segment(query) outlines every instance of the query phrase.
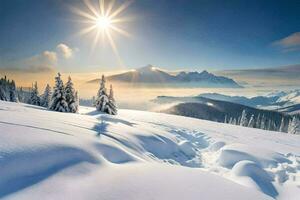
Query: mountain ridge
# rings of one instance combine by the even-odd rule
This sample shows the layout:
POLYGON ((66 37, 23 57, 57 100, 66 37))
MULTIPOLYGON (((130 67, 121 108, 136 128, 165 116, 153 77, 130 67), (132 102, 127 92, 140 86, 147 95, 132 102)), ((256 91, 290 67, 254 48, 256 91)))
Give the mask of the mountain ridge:
MULTIPOLYGON (((194 84, 198 86, 217 87, 225 87, 240 88, 243 87, 233 80, 233 79, 222 76, 217 76, 205 70, 201 72, 193 71, 195 72, 188 72, 182 71, 175 75, 173 75, 160 68, 156 67, 152 65, 148 65, 143 67, 122 73, 109 76, 107 78, 108 81, 116 82, 135 83, 161 84, 166 83, 177 83, 185 84, 190 83, 194 84)), ((100 79, 95 79, 87 82, 88 83, 94 83, 99 82, 100 79)))

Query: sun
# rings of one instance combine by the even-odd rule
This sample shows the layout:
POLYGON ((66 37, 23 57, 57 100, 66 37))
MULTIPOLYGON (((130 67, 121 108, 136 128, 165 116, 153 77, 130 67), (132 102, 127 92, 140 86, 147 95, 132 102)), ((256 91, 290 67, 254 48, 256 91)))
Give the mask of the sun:
POLYGON ((71 9, 75 14, 79 15, 82 19, 76 21, 84 23, 88 25, 86 27, 79 31, 78 35, 93 34, 94 37, 91 50, 93 51, 96 46, 100 43, 100 38, 102 38, 101 43, 109 42, 109 43, 118 59, 121 64, 121 60, 118 51, 117 46, 113 38, 113 31, 124 36, 128 37, 132 36, 126 31, 120 27, 121 24, 132 20, 131 17, 120 16, 132 2, 133 1, 126 1, 118 7, 114 6, 115 0, 108 0, 108 3, 105 2, 105 0, 99 0, 99 5, 94 5, 88 0, 84 0, 85 7, 87 8, 86 10, 75 8, 77 7, 71 7, 71 9))
POLYGON ((95 21, 95 25, 96 25, 98 29, 102 30, 106 30, 110 28, 112 23, 110 19, 108 17, 104 16, 102 16, 98 17, 95 21))

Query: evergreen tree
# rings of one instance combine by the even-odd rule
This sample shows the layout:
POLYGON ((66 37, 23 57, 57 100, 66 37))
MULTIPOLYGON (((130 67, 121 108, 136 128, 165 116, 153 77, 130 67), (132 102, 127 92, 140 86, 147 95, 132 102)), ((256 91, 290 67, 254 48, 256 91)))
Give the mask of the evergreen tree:
POLYGON ((107 104, 107 110, 109 114, 116 115, 117 113, 117 107, 115 102, 113 90, 112 85, 110 85, 110 89, 109 98, 108 96, 109 102, 107 104))
POLYGON ((255 127, 257 128, 261 128, 261 116, 259 112, 257 119, 256 120, 255 127))
POLYGON ((230 117, 229 122, 229 124, 233 124, 233 121, 232 117, 230 117))
POLYGON ((16 90, 16 86, 14 80, 12 80, 10 84, 9 91, 10 101, 13 102, 18 102, 18 98, 16 90))
POLYGON ((264 115, 262 115, 261 122, 260 129, 266 129, 266 120, 264 115))
POLYGON ((279 132, 284 132, 284 117, 282 117, 279 129, 279 132))
POLYGON ((103 112, 107 112, 107 105, 106 105, 109 101, 109 100, 106 89, 105 84, 105 78, 103 74, 102 77, 102 78, 100 82, 100 87, 98 91, 96 102, 96 109, 99 111, 103 112))
POLYGON ((65 89, 63 83, 63 82, 61 79, 61 75, 59 72, 56 78, 55 76, 55 85, 53 93, 51 99, 51 103, 49 109, 52 110, 60 112, 68 112, 69 110, 68 105, 66 101, 65 93, 65 89))
POLYGON ((43 95, 42 94, 41 102, 41 106, 48 108, 50 105, 51 101, 51 97, 52 93, 51 88, 49 85, 50 84, 47 84, 43 95))
POLYGON ((39 95, 37 82, 35 82, 32 86, 30 98, 30 104, 35 105, 36 105, 40 106, 41 104, 41 100, 39 95))
POLYGON ((249 127, 253 128, 255 124, 254 117, 254 115, 252 114, 249 121, 248 126, 249 127))
POLYGON ((300 125, 299 120, 295 115, 292 120, 291 119, 288 127, 288 133, 293 134, 300 134, 300 125))
POLYGON ((78 102, 75 96, 75 91, 73 85, 73 83, 70 76, 68 77, 68 81, 66 85, 65 91, 66 97, 66 101, 68 105, 68 108, 69 112, 75 113, 78 112, 78 102))
POLYGON ((227 123, 228 119, 227 121, 227 115, 225 115, 224 122, 225 123, 227 123))
POLYGON ((243 110, 240 120, 240 125, 243 126, 248 126, 248 122, 246 112, 246 110, 243 110))
POLYGON ((237 125, 237 121, 235 117, 232 122, 233 125, 237 125))

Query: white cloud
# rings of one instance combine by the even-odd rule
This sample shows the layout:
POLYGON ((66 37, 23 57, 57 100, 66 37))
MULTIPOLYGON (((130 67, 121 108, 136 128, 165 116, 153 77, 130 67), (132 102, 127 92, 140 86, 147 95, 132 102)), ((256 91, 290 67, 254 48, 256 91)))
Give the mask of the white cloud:
POLYGON ((56 50, 54 51, 46 50, 41 53, 25 59, 17 61, 14 62, 9 64, 5 67, 2 69, 17 71, 22 71, 26 72, 35 73, 48 72, 55 71, 55 65, 56 67, 61 59, 69 59, 74 56, 74 53, 80 51, 77 47, 73 49, 66 45, 66 44, 61 43, 56 46, 56 50))
POLYGON ((74 48, 74 50, 65 44, 61 43, 58 45, 57 45, 56 49, 57 53, 63 57, 63 58, 68 59, 72 57, 75 50, 74 48))
POLYGON ((54 67, 57 62, 57 56, 56 52, 50 51, 45 51, 40 54, 34 56, 30 58, 24 60, 23 62, 21 61, 24 65, 24 66, 23 70, 34 73, 43 72, 53 71, 54 69, 54 67))
POLYGON ((277 41, 273 42, 273 45, 280 46, 286 52, 300 50, 300 32, 296 32, 288 36, 277 41))

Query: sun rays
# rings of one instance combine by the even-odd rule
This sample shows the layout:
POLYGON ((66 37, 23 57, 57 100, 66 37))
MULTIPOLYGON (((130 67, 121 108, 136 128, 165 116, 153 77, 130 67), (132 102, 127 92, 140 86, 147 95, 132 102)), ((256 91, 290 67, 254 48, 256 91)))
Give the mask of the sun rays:
POLYGON ((118 7, 115 4, 115 0, 99 0, 98 5, 94 5, 88 0, 83 0, 87 11, 73 7, 71 8, 73 12, 82 18, 79 22, 86 24, 86 27, 80 30, 78 34, 79 35, 93 34, 93 40, 91 50, 93 52, 97 45, 101 43, 108 42, 110 45, 114 53, 118 60, 119 64, 123 65, 119 54, 117 46, 113 38, 113 33, 117 33, 124 36, 129 37, 131 36, 127 31, 118 26, 125 22, 131 21, 132 18, 120 16, 128 7, 133 1, 127 1, 122 4, 118 7))

